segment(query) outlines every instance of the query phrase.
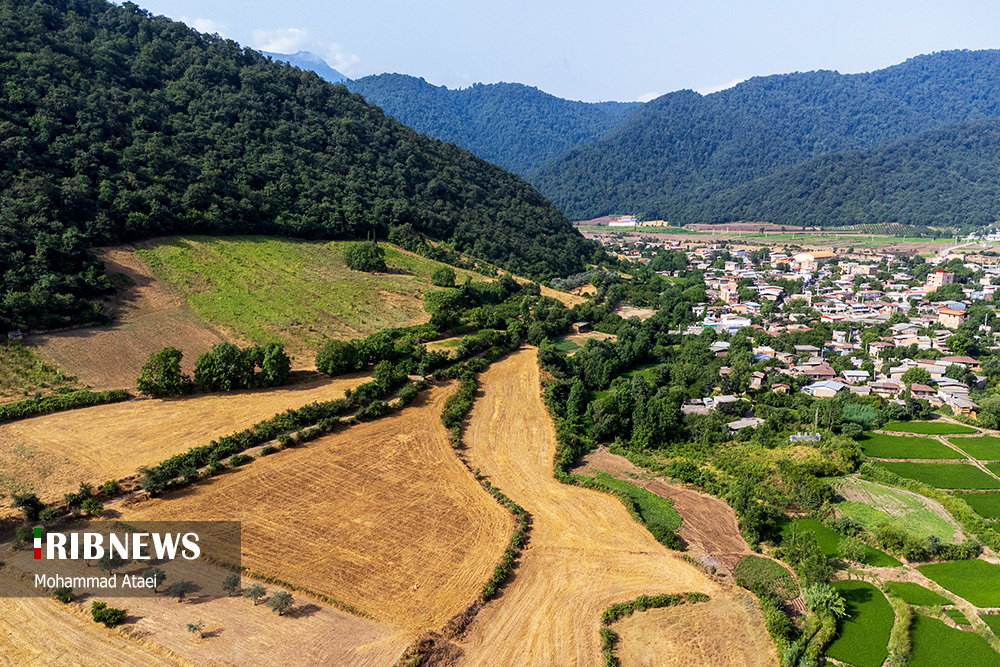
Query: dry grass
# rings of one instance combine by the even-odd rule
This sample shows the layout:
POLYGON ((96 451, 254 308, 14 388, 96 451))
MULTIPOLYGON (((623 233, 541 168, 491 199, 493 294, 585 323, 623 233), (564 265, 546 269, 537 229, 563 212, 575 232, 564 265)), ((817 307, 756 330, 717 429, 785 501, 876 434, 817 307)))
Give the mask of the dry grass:
MULTIPOLYGON (((540 394, 539 371, 534 350, 524 350, 492 366, 482 377, 483 396, 474 405, 466 435, 470 463, 532 515, 532 536, 512 582, 505 587, 499 599, 487 605, 470 627, 462 646, 464 653, 460 665, 596 665, 601 660, 598 630, 600 614, 610 603, 633 599, 639 595, 698 591, 724 599, 730 591, 712 580, 700 569, 685 562, 654 540, 648 532, 631 518, 616 497, 558 483, 552 476, 555 435, 540 394)), ((693 636, 702 642, 733 641, 762 647, 761 654, 772 663, 776 662, 758 611, 738 606, 742 610, 721 624, 692 629, 693 636)), ((684 660, 675 664, 695 664, 684 660)))
MULTIPOLYGON (((240 430, 280 412, 316 401, 330 400, 342 397, 346 389, 366 382, 366 376, 358 374, 348 377, 287 386, 283 388, 203 395, 171 400, 148 399, 75 410, 0 425, 0 493, 34 491, 45 502, 62 499, 65 493, 75 491, 82 480, 97 485, 109 479, 119 479, 135 474, 139 467, 151 465, 194 446, 206 445, 213 439, 240 430)), ((5 506, 0 515, 13 513, 5 506)))
POLYGON ((703 603, 650 610, 634 614, 614 624, 614 629, 620 637, 616 653, 623 667, 659 667, 663 665, 697 665, 701 667, 760 667, 778 664, 774 648, 768 636, 758 630, 763 621, 759 611, 747 612, 756 604, 747 596, 737 594, 737 597, 717 597, 703 603))
POLYGON ((283 451, 199 485, 134 506, 125 512, 125 518, 152 520, 165 515, 184 520, 241 520, 243 566, 347 603, 366 615, 414 634, 438 628, 476 598, 504 547, 513 523, 508 513, 483 491, 452 451, 447 432, 440 420, 443 403, 454 387, 437 386, 400 413, 342 431, 297 448, 283 451))

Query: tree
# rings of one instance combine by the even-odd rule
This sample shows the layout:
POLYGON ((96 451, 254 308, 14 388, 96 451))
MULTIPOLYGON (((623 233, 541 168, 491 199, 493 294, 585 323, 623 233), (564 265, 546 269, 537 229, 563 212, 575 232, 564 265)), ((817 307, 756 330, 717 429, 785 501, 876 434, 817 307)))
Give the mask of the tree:
POLYGON ((259 387, 270 387, 279 386, 287 382, 291 369, 291 358, 285 353, 283 344, 272 342, 261 345, 256 345, 246 349, 244 353, 248 356, 253 367, 260 368, 260 372, 253 376, 253 385, 259 387))
POLYGON ((904 372, 901 378, 902 382, 908 385, 913 383, 928 384, 931 382, 931 377, 930 372, 923 368, 914 366, 904 372))
POLYGON ((89 516, 95 517, 100 516, 103 511, 103 504, 95 498, 87 498, 81 505, 81 510, 89 516))
POLYGON ((102 601, 93 601, 91 608, 92 618, 95 622, 102 623, 107 627, 111 629, 123 621, 127 614, 127 610, 125 609, 108 607, 107 603, 102 601))
POLYGON ((187 585, 187 581, 182 580, 172 584, 167 591, 169 596, 177 598, 178 603, 182 602, 186 595, 187 585))
POLYGON ((38 498, 36 494, 29 493, 23 494, 14 494, 12 497, 12 506, 21 510, 26 520, 30 522, 37 521, 40 513, 45 507, 38 498))
POLYGON ((154 594, 159 585, 166 580, 167 576, 166 572, 162 568, 155 566, 146 569, 140 574, 144 578, 150 578, 154 579, 154 586, 152 587, 154 594))
POLYGON ((230 596, 237 595, 240 589, 241 579, 239 574, 233 573, 227 575, 222 584, 222 589, 230 596))
POLYGON ((71 587, 63 586, 55 589, 53 593, 54 598, 63 603, 67 603, 71 602, 73 598, 72 589, 71 587))
POLYGON ((387 268, 384 258, 385 252, 374 240, 368 240, 351 245, 343 254, 348 267, 353 270, 367 272, 386 272, 387 268))
POLYGON ((456 275, 454 269, 448 266, 441 266, 434 270, 431 280, 432 284, 442 287, 455 287, 456 275))
POLYGON ((268 603, 269 608, 279 614, 279 616, 284 614, 287 610, 291 608, 293 601, 292 595, 285 591, 276 591, 268 603))
POLYGON ((254 373, 254 365, 251 357, 234 344, 226 342, 216 344, 210 351, 200 355, 196 363, 195 374, 195 382, 200 386, 213 391, 230 391, 251 386, 254 373))
POLYGON ((355 343, 336 340, 331 340, 326 343, 317 355, 315 364, 319 371, 332 376, 359 370, 363 365, 355 343))
POLYGON ((980 424, 985 427, 991 429, 1000 429, 1000 396, 995 395, 984 398, 979 401, 979 409, 977 413, 977 417, 980 424))
POLYGON ((866 558, 866 546, 860 539, 854 536, 845 536, 839 541, 838 550, 841 557, 846 560, 860 563, 864 563, 866 558))
POLYGON ((182 374, 180 363, 184 354, 179 350, 172 347, 166 347, 159 351, 152 353, 142 367, 137 382, 137 388, 140 393, 156 397, 177 396, 185 393, 190 379, 182 374))
POLYGON ((188 623, 186 627, 188 632, 193 634, 196 633, 199 635, 199 638, 204 638, 204 620, 199 619, 197 623, 188 623))
POLYGON ((252 600, 255 607, 266 594, 266 589, 261 583, 255 583, 243 590, 243 596, 248 599, 252 600))
POLYGON ((821 616, 840 618, 846 616, 846 604, 839 592, 827 583, 818 583, 808 586, 803 592, 803 599, 808 609, 821 616))
POLYGON ((130 562, 130 560, 123 557, 115 551, 108 549, 104 556, 98 559, 98 568, 106 572, 110 575, 113 574, 114 570, 121 568, 130 562))

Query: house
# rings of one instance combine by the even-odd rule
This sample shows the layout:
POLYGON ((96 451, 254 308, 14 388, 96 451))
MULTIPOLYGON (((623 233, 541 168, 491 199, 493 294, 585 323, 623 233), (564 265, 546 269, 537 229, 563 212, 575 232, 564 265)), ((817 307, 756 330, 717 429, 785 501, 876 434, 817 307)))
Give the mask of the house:
POLYGON ((790 385, 782 383, 771 385, 771 390, 777 393, 783 393, 787 394, 791 389, 790 385))
POLYGON ((802 388, 802 392, 818 398, 826 398, 835 396, 840 391, 846 388, 846 384, 833 380, 823 380, 812 384, 802 388))
POLYGON ((903 389, 903 385, 895 382, 886 381, 870 382, 869 385, 872 392, 884 398, 897 398, 903 389))
POLYGON ((956 396, 946 401, 956 415, 977 418, 977 404, 971 400, 965 397, 956 396))
POLYGON ((573 323, 571 327, 574 333, 581 333, 590 332, 592 329, 591 325, 587 322, 577 322, 573 323))
POLYGON ((818 270, 821 265, 836 257, 834 253, 826 251, 803 252, 796 254, 793 258, 794 267, 803 272, 814 272, 818 270))
POLYGON ((829 379, 834 378, 838 375, 831 367, 825 364, 821 364, 816 366, 804 367, 797 367, 802 369, 799 374, 816 379, 829 379))
POLYGON ((943 308, 938 313, 938 322, 943 326, 950 329, 956 329, 966 320, 966 313, 963 311, 947 308, 943 308))
POLYGON ((870 375, 868 371, 860 370, 845 370, 842 374, 848 384, 854 385, 859 384, 866 384, 870 378, 870 375))
POLYGON ((926 399, 937 396, 938 391, 934 388, 927 385, 916 383, 912 383, 910 386, 911 396, 915 398, 924 398, 926 399))
POLYGON ((954 279, 954 274, 943 270, 940 270, 928 275, 926 283, 926 287, 931 291, 943 285, 953 283, 954 279))
POLYGON ((755 428, 760 424, 764 422, 764 419, 754 417, 752 418, 747 418, 728 423, 728 426, 731 432, 734 433, 744 428, 755 428))
POLYGON ((979 362, 976 360, 968 356, 948 356, 940 358, 939 363, 946 365, 957 365, 966 368, 973 368, 979 366, 979 362))

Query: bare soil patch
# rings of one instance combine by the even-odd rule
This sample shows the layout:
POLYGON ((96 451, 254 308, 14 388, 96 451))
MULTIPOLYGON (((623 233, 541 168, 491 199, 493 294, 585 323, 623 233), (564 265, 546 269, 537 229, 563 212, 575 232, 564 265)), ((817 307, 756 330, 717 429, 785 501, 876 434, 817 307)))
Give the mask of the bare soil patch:
POLYGON ((614 313, 625 319, 632 317, 637 317, 643 321, 650 318, 656 313, 656 309, 638 308, 626 305, 620 305, 614 309, 614 313))
MULTIPOLYGON (((271 389, 200 395, 170 400, 146 399, 69 411, 0 425, 0 493, 35 491, 44 502, 62 499, 65 493, 75 491, 82 480, 97 485, 109 479, 120 479, 135 474, 139 466, 149 466, 192 447, 209 444, 212 439, 235 432, 288 409, 342 397, 345 391, 368 380, 362 373, 331 380, 323 380, 271 389)), ((14 512, 4 503, 0 516, 14 512)))
POLYGON ((636 613, 614 624, 614 629, 620 636, 617 654, 623 667, 658 667, 664 665, 697 665, 701 667, 754 667, 777 664, 774 647, 767 635, 759 632, 757 627, 762 621, 760 612, 751 597, 742 593, 729 597, 716 597, 704 603, 656 609, 636 613))
POLYGON ((655 477, 649 472, 633 464, 625 457, 610 453, 607 447, 603 446, 582 458, 581 464, 573 472, 592 476, 597 471, 602 471, 666 498, 673 500, 675 509, 684 521, 677 532, 687 545, 686 551, 693 557, 707 565, 715 565, 721 573, 730 576, 741 558, 752 552, 740 533, 735 512, 722 500, 668 481, 661 477, 655 477))
MULTIPOLYGON (((486 605, 469 629, 461 645, 464 653, 458 665, 596 665, 601 661, 598 631, 600 614, 609 604, 634 599, 637 595, 697 591, 725 599, 731 590, 708 577, 701 569, 686 562, 654 540, 647 530, 633 520, 615 496, 561 484, 552 477, 555 433, 540 394, 540 375, 535 350, 523 350, 492 366, 482 376, 482 396, 475 403, 465 435, 470 463, 531 514, 532 535, 511 583, 505 587, 499 599, 486 605)), ((746 618, 690 630, 708 643, 725 634, 753 646, 762 641, 762 660, 777 663, 759 612, 746 606, 746 618)), ((658 664, 693 664, 686 660, 658 664)))
POLYGON ((131 246, 118 246, 94 251, 104 263, 108 274, 125 274, 134 284, 105 304, 117 322, 109 327, 85 328, 28 337, 28 342, 36 346, 43 356, 52 360, 62 369, 99 389, 122 388, 133 390, 141 367, 151 353, 169 345, 181 349, 185 355, 182 365, 185 372, 193 373, 195 359, 215 344, 227 339, 222 333, 206 324, 165 282, 153 278, 150 267, 137 255, 131 246))
POLYGON ((192 487, 125 509, 125 519, 152 520, 165 515, 184 520, 241 520, 243 566, 350 605, 366 616, 415 634, 438 628, 476 598, 502 552, 513 524, 509 513, 484 492, 453 451, 440 417, 445 399, 454 391, 454 384, 435 387, 401 412, 373 422, 363 423, 296 448, 285 450, 192 487))

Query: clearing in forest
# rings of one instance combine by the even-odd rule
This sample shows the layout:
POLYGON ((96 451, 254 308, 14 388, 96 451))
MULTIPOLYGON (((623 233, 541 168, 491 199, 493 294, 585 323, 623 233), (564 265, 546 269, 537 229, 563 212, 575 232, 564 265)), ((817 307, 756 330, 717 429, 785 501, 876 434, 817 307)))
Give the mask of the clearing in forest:
MULTIPOLYGON (((540 394, 540 375, 535 350, 523 350, 493 365, 482 376, 482 395, 474 405, 464 437, 470 463, 532 516, 531 538, 516 569, 514 579, 503 588, 499 599, 488 604, 469 628, 461 644, 463 652, 459 665, 598 665, 601 654, 598 633, 601 613, 609 604, 633 599, 640 595, 697 591, 722 600, 737 593, 709 578, 703 570, 681 560, 678 554, 657 543, 645 528, 633 520, 615 496, 559 483, 552 477, 556 435, 540 394)), ((778 661, 758 608, 736 604, 719 624, 693 627, 690 641, 708 644, 723 642, 738 649, 724 664, 775 665, 778 661)))
MULTIPOLYGON (((140 466, 150 466, 195 446, 207 445, 212 440, 246 428, 277 413, 315 402, 342 398, 345 391, 367 381, 368 377, 360 373, 331 380, 289 385, 277 388, 196 395, 177 399, 145 399, 67 411, 13 422, 0 426, 0 494, 35 492, 44 503, 62 499, 64 494, 76 491, 81 480, 97 486, 108 479, 121 479, 135 474, 140 466)), ((6 505, 0 512, 1 517, 15 512, 6 505)))
POLYGON ((444 402, 454 389, 453 385, 434 387, 399 413, 353 426, 298 447, 287 449, 193 486, 136 505, 124 512, 125 519, 152 520, 165 515, 180 520, 241 520, 244 567, 348 604, 364 615, 414 634, 439 627, 477 598, 504 549, 514 524, 510 514, 484 491, 454 453, 441 417, 444 402))

